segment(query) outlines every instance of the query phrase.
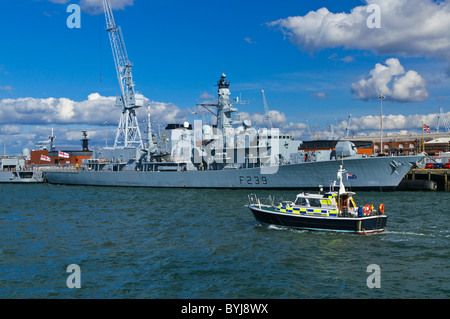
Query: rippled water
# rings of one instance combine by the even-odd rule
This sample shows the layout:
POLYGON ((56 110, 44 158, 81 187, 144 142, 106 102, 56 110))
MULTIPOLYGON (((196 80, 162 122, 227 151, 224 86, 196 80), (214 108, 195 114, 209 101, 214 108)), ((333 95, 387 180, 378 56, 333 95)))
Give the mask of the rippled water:
MULTIPOLYGON (((249 191, 237 190, 148 189, 55 186, 56 185, 0 185, 1 200, 0 213, 0 298, 266 298, 270 299, 327 298, 450 298, 450 234, 448 226, 450 193, 438 192, 396 192, 382 193, 372 192, 358 193, 355 198, 359 204, 384 202, 388 218, 387 230, 383 233, 364 236, 351 234, 294 230, 258 224, 245 206, 249 191), (65 270, 69 264, 78 264, 81 270, 81 289, 69 289, 65 283, 69 275, 65 270), (368 288, 366 282, 370 274, 366 268, 372 264, 380 265, 381 288, 368 288)), ((296 196, 294 191, 257 191, 260 196, 274 195, 289 198, 296 196)))

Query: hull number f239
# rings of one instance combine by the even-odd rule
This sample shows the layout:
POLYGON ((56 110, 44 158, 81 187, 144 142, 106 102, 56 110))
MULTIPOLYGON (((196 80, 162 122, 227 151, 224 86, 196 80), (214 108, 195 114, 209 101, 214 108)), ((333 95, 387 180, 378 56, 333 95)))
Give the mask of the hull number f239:
POLYGON ((240 181, 240 184, 257 185, 261 184, 266 185, 268 184, 268 181, 266 177, 264 176, 241 176, 239 177, 240 181))

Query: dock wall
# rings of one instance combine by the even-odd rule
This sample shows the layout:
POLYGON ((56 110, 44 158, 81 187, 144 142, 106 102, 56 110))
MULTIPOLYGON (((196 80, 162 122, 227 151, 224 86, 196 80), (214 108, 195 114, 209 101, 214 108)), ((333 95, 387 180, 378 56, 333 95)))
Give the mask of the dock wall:
POLYGON ((405 174, 404 180, 429 180, 437 182, 437 190, 444 191, 450 191, 450 169, 423 169, 417 168, 411 170, 406 176, 405 174))

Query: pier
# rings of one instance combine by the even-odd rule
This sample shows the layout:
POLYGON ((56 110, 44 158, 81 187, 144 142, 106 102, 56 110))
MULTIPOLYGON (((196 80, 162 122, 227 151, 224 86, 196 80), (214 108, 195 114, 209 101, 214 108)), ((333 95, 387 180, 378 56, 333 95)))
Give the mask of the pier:
POLYGON ((432 181, 436 182, 437 186, 437 190, 444 191, 450 191, 450 181, 449 177, 450 173, 450 169, 434 169, 414 168, 404 177, 404 181, 415 180, 432 181))

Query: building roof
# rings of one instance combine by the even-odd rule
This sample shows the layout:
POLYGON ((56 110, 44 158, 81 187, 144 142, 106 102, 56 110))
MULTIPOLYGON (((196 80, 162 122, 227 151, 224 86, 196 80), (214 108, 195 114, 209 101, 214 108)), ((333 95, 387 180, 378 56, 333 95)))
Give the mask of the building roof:
POLYGON ((425 142, 425 144, 443 144, 450 143, 450 137, 439 137, 441 138, 437 138, 430 141, 425 142))

